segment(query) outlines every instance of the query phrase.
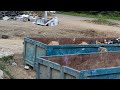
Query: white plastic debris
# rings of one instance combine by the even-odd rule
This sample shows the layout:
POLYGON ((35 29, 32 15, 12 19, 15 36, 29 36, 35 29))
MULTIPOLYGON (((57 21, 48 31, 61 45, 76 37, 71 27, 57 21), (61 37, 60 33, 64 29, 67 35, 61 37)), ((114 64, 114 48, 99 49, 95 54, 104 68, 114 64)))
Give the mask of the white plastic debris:
POLYGON ((21 17, 25 17, 28 18, 30 16, 28 15, 23 14, 22 16, 21 14, 21 17))
POLYGON ((27 71, 29 68, 29 66, 25 65, 24 69, 25 68, 27 71))
POLYGON ((4 19, 2 20, 9 20, 11 18, 7 16, 6 16, 2 18, 4 19))

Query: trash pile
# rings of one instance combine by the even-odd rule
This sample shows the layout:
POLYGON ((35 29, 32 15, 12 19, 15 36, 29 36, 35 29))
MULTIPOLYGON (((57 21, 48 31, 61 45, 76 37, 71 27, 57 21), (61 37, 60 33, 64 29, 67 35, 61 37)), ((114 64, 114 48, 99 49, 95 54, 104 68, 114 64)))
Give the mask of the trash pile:
POLYGON ((120 38, 116 38, 116 39, 109 40, 108 43, 109 44, 120 44, 120 38))
POLYGON ((115 38, 117 39, 113 39, 106 41, 108 40, 104 39, 104 42, 102 42, 96 41, 96 44, 120 44, 120 38, 115 38))
POLYGON ((0 19, 3 20, 14 19, 15 17, 16 16, 24 14, 23 11, 0 11, 0 19))
POLYGON ((37 15, 29 13, 30 14, 26 14, 22 12, 18 11, 0 11, 0 19, 3 20, 14 20, 18 21, 27 22, 29 21, 37 25, 46 26, 54 26, 58 25, 59 21, 58 22, 58 17, 54 16, 55 17, 48 18, 47 13, 53 13, 54 15, 55 11, 51 12, 53 11, 45 11, 45 15, 42 17, 41 15, 41 17, 37 15))

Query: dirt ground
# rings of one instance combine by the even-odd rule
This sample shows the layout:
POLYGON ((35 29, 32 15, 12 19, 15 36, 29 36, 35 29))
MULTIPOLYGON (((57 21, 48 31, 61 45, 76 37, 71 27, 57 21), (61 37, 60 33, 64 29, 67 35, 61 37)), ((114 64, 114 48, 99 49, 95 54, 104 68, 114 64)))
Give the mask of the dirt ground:
POLYGON ((9 67, 11 73, 15 78, 20 79, 34 79, 35 77, 35 71, 31 69, 29 70, 25 70, 24 68, 22 56, 23 50, 23 38, 26 37, 42 37, 47 38, 51 37, 54 38, 58 37, 63 38, 68 37, 72 38, 89 37, 120 37, 120 25, 114 26, 100 25, 92 23, 87 22, 79 18, 63 15, 57 15, 59 19, 59 25, 53 27, 43 26, 36 25, 30 22, 11 21, 6 21, 0 20, 0 47, 7 48, 14 52, 15 54, 15 62, 19 65, 15 66, 6 66, 9 67), (2 35, 7 35, 10 37, 7 39, 1 39, 2 35))

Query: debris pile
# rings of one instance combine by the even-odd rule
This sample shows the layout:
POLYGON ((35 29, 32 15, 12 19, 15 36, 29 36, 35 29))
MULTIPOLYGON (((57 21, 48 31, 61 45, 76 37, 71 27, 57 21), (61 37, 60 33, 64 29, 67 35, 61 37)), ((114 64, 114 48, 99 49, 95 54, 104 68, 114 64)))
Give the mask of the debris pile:
POLYGON ((9 16, 9 19, 14 19, 15 16, 22 15, 23 13, 23 11, 0 11, 0 19, 2 19, 6 17, 7 19, 9 16))
POLYGON ((101 42, 96 40, 95 44, 120 44, 120 38, 115 38, 117 39, 113 39, 106 41, 108 40, 104 39, 104 42, 101 42))
POLYGON ((54 16, 55 17, 49 18, 47 15, 47 13, 51 13, 55 14, 55 11, 45 11, 45 15, 43 16, 39 16, 35 14, 30 13, 28 14, 22 13, 24 12, 16 11, 0 11, 0 19, 3 20, 12 20, 10 19, 24 22, 32 21, 31 22, 37 25, 46 26, 54 26, 58 25, 59 21, 58 23, 58 17, 54 16))
POLYGON ((108 43, 109 44, 120 44, 120 38, 116 38, 116 39, 109 40, 108 43))

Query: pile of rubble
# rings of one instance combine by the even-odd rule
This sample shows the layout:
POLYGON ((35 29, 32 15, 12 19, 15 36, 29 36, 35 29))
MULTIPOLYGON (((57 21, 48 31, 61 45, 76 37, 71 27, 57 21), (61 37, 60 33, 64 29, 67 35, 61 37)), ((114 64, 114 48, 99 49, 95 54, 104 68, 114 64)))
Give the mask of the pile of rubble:
POLYGON ((14 19, 14 17, 20 15, 24 14, 23 11, 0 11, 0 19, 3 19, 5 17, 9 17, 9 19, 14 19))
POLYGON ((30 21, 35 24, 37 25, 46 26, 54 26, 58 25, 59 21, 58 22, 58 17, 56 17, 56 16, 51 18, 47 18, 47 20, 43 17, 42 17, 35 15, 30 14, 28 15, 25 14, 17 16, 16 17, 15 19, 18 21, 21 21, 26 22, 30 21))
MULTIPOLYGON (((54 26, 58 25, 58 18, 57 17, 47 18, 47 16, 45 17, 46 16, 41 17, 43 16, 39 16, 35 14, 30 13, 28 14, 27 14, 21 11, 0 11, 0 19, 3 20, 11 20, 12 19, 13 20, 25 22, 31 21, 32 23, 43 26, 54 26)), ((53 11, 54 12, 49 12, 49 11, 46 13, 56 13, 53 11)))
POLYGON ((115 38, 117 39, 113 39, 106 41, 108 40, 104 39, 104 42, 102 42, 96 41, 96 44, 120 44, 120 38, 115 38))

